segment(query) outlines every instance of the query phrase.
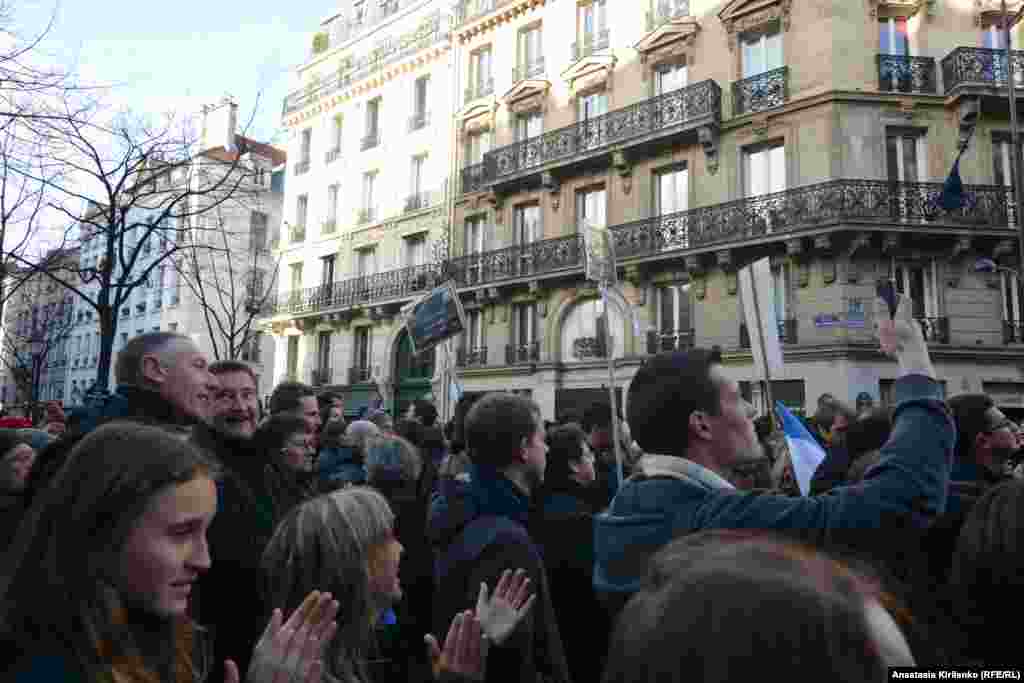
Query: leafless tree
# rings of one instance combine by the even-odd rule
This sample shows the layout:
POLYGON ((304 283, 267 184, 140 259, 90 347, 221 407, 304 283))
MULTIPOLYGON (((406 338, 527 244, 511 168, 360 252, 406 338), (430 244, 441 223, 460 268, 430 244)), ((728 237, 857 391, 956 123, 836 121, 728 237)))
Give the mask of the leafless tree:
MULTIPOLYGON (((243 148, 233 148, 234 140, 217 155, 208 154, 193 119, 167 114, 155 122, 125 113, 109 114, 100 100, 79 94, 62 98, 47 117, 28 124, 44 144, 45 153, 20 170, 27 180, 38 184, 46 196, 46 206, 66 224, 58 247, 81 245, 84 253, 78 265, 53 269, 20 256, 12 256, 19 266, 47 276, 93 309, 101 327, 96 387, 107 389, 113 346, 121 314, 131 305, 132 293, 151 284, 158 274, 198 249, 217 250, 217 228, 207 218, 228 202, 243 202, 259 193, 263 174, 250 166, 243 148)), ((247 138, 237 134, 234 139, 244 144, 247 138)))
MULTIPOLYGON (((187 248, 183 257, 177 260, 178 274, 201 309, 215 360, 231 359, 258 360, 256 318, 266 315, 269 299, 274 291, 280 260, 272 261, 266 242, 267 234, 266 213, 249 211, 250 206, 221 205, 206 219, 215 221, 216 229, 209 235, 215 243, 215 250, 194 244, 187 248), (262 225, 252 224, 248 232, 228 228, 232 216, 237 220, 263 221, 262 225)), ((261 206, 257 198, 254 205, 261 206)))

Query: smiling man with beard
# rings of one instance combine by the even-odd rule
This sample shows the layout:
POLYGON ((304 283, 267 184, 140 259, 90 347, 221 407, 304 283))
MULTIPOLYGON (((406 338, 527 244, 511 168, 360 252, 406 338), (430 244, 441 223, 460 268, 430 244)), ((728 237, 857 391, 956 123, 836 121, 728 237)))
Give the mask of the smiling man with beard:
MULTIPOLYGON (((296 478, 282 469, 259 440, 255 439, 259 418, 257 378, 254 370, 246 363, 230 360, 216 362, 209 368, 218 381, 211 424, 197 427, 193 440, 221 463, 224 473, 218 484, 218 513, 209 529, 208 538, 214 566, 200 578, 197 598, 193 602, 193 615, 199 622, 216 630, 215 649, 217 661, 232 658, 245 670, 253 647, 263 630, 259 623, 269 611, 263 603, 263 576, 259 561, 276 524, 290 507, 282 504, 283 497, 298 502, 305 498, 305 488, 296 488, 296 478), (282 496, 282 492, 297 491, 296 496, 282 496)), ((291 420, 295 428, 305 434, 305 425, 299 417, 281 416, 276 420, 291 420)), ((215 669, 210 683, 220 680, 221 672, 215 669)))

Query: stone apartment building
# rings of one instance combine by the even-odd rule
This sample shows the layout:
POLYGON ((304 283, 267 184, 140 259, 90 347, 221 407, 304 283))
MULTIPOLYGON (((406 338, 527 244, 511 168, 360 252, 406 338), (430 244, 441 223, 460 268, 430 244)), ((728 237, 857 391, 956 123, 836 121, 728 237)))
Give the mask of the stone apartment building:
MULTIPOLYGON (((878 353, 873 333, 875 281, 890 277, 912 299, 949 394, 986 390, 1009 412, 1024 411, 1024 339, 1016 273, 1018 217, 1012 203, 1006 70, 998 30, 998 3, 987 0, 654 0, 642 8, 614 0, 562 3, 531 0, 467 0, 453 16, 451 60, 454 66, 454 169, 458 181, 450 212, 450 255, 444 274, 458 283, 470 326, 455 355, 465 391, 514 390, 532 393, 547 418, 573 413, 608 389, 607 353, 616 359, 616 381, 624 393, 635 370, 652 351, 692 346, 722 347, 728 371, 759 404, 737 272, 758 258, 771 258, 773 311, 784 346, 785 373, 773 383, 774 397, 809 411, 824 391, 850 401, 862 390, 885 402, 898 368, 878 353), (580 229, 585 223, 610 228, 621 269, 607 311, 584 278, 580 229), (967 128, 977 124, 960 169, 966 188, 965 208, 946 212, 937 199, 967 128), (976 272, 978 258, 993 258, 1001 268, 993 273, 976 272)), ((392 333, 383 351, 382 387, 387 393, 403 371, 392 333)), ((348 316, 349 307, 310 302, 309 317, 348 316)), ((284 326, 304 324, 294 310, 278 312, 284 326)), ((1014 53, 1018 84, 1024 84, 1024 53, 1014 53)), ((434 394, 441 397, 441 372, 433 371, 434 394)))
POLYGON ((311 56, 296 72, 300 87, 284 101, 283 122, 289 133, 289 157, 280 244, 281 266, 279 293, 269 325, 276 343, 275 379, 294 378, 316 385, 341 387, 348 394, 347 409, 350 413, 374 399, 378 386, 389 385, 406 401, 429 392, 434 363, 413 357, 396 315, 399 307, 439 282, 438 257, 443 256, 450 192, 453 75, 447 5, 436 0, 367 0, 343 4, 338 13, 327 18, 311 38, 311 56))

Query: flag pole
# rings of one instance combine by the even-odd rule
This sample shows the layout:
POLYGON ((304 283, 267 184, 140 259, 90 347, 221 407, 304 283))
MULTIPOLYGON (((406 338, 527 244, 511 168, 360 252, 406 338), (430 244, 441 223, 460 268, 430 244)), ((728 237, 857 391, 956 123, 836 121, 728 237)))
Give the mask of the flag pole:
POLYGON ((757 331, 764 370, 764 378, 762 379, 763 395, 766 401, 767 413, 771 418, 772 434, 776 431, 775 427, 776 423, 774 415, 775 410, 771 382, 771 372, 768 359, 764 330, 764 323, 761 312, 756 280, 751 267, 750 282, 755 318, 757 322, 757 331))
MULTIPOLYGON (((1014 68, 1011 46, 1011 29, 1013 24, 1020 19, 1024 7, 1017 13, 1012 22, 1009 17, 1006 0, 1001 0, 1004 35, 1004 46, 1007 74, 1008 98, 1011 128, 1011 166, 1013 177, 1013 189, 1018 233, 1018 266, 1017 273, 1018 309, 1021 309, 1024 298, 1024 200, 1024 180, 1021 176, 1021 155, 1016 96, 1014 68)), ((1020 310, 1018 310, 1015 317, 1020 325, 1020 310)))

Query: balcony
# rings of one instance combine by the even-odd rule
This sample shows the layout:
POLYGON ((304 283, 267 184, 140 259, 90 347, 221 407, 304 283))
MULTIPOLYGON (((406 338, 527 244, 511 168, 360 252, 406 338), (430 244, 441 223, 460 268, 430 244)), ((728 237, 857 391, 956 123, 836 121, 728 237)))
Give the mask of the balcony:
MULTIPOLYGON (((970 91, 981 91, 977 94, 999 94, 990 92, 994 88, 1006 88, 1008 81, 1008 71, 1005 51, 988 48, 958 47, 940 61, 946 95, 950 96, 970 91)), ((1017 87, 1024 85, 1024 51, 1016 50, 1010 53, 1017 87)))
POLYGON ((545 73, 545 62, 543 57, 539 57, 527 63, 523 63, 513 68, 513 83, 533 78, 543 77, 545 73))
POLYGON ((607 351, 603 339, 599 336, 587 336, 574 339, 572 345, 572 355, 575 360, 580 361, 585 361, 597 359, 602 359, 607 357, 607 351))
POLYGON ((492 78, 488 77, 486 78, 481 78, 476 82, 471 84, 465 91, 465 104, 477 99, 493 94, 494 90, 494 83, 492 78))
POLYGON ((921 327, 923 336, 928 343, 950 344, 950 336, 949 319, 945 317, 920 317, 914 316, 921 327))
POLYGON ((915 57, 900 55, 879 54, 876 58, 878 70, 879 90, 886 92, 894 92, 924 94, 933 94, 937 93, 935 59, 930 57, 915 57))
POLYGON ((299 224, 301 225, 296 225, 290 226, 289 235, 289 239, 290 243, 295 244, 304 242, 306 237, 305 225, 299 224))
POLYGON ((509 365, 533 363, 539 362, 540 358, 540 341, 534 341, 528 344, 520 345, 512 344, 506 346, 506 364, 509 365))
POLYGON ((267 305, 274 315, 311 313, 362 306, 372 302, 409 298, 428 291, 441 282, 441 264, 417 265, 339 281, 330 284, 285 292, 267 305))
POLYGON ((472 349, 460 348, 457 350, 456 365, 461 368, 474 367, 481 367, 487 365, 487 347, 483 346, 476 349, 472 349))
POLYGON ((1003 320, 1002 324, 1003 334, 1003 344, 1024 343, 1024 325, 1013 321, 1003 320))
POLYGON ((652 11, 648 11, 646 15, 647 21, 647 31, 649 32, 654 30, 658 27, 674 19, 681 18, 689 16, 689 0, 677 0, 665 1, 663 0, 656 5, 652 11))
POLYGON ((417 112, 410 117, 408 123, 408 129, 410 133, 426 127, 430 121, 430 116, 429 112, 417 112))
POLYGON ((689 349, 695 347, 695 330, 690 330, 676 332, 670 331, 659 332, 655 330, 648 331, 646 340, 647 354, 652 355, 663 352, 669 352, 689 349))
POLYGON ((357 366, 349 368, 348 377, 348 384, 355 384, 368 382, 372 376, 372 369, 368 366, 357 366))
POLYGON ((482 190, 485 188, 489 181, 489 176, 493 176, 493 173, 488 174, 486 171, 486 164, 482 162, 467 166, 461 170, 460 174, 461 178, 461 193, 466 194, 482 190))
POLYGON ((332 379, 332 372, 330 367, 322 367, 320 368, 314 368, 311 373, 311 385, 315 387, 322 387, 330 384, 332 379))
POLYGON ((732 83, 733 115, 738 116, 769 110, 780 106, 788 101, 788 67, 785 66, 732 83))
POLYGON ((635 151, 644 146, 656 147, 664 143, 666 137, 689 132, 695 141, 698 129, 703 126, 717 127, 721 119, 721 90, 713 80, 705 80, 610 112, 499 148, 485 154, 483 168, 478 165, 463 170, 463 192, 475 191, 490 183, 502 186, 554 167, 564 168, 592 162, 598 157, 605 157, 610 162, 612 147, 629 145, 635 151), (472 169, 473 176, 467 184, 466 173, 472 169))
POLYGON ((360 146, 361 151, 365 151, 377 147, 380 143, 380 131, 372 131, 362 138, 360 146))
POLYGON ((376 207, 369 207, 358 210, 356 220, 357 225, 363 225, 371 223, 377 220, 377 216, 378 212, 376 207))
POLYGON ((297 176, 302 175, 306 173, 310 170, 310 162, 308 159, 303 161, 297 162, 294 167, 294 174, 297 176))
POLYGON ((571 44, 571 49, 570 62, 572 63, 593 55, 609 48, 610 44, 610 32, 608 28, 596 33, 584 34, 581 40, 571 44))
POLYGON ((341 152, 340 148, 336 148, 327 151, 325 155, 325 164, 330 164, 340 158, 341 152))
POLYGON ((404 212, 408 213, 428 208, 438 202, 438 192, 427 191, 414 194, 407 197, 404 204, 404 212))
POLYGON ((336 232, 337 224, 336 219, 333 218, 326 220, 322 223, 321 234, 326 235, 334 234, 336 232))
POLYGON ((455 7, 455 20, 456 24, 461 24, 472 19, 485 14, 495 9, 495 0, 464 0, 455 7))

